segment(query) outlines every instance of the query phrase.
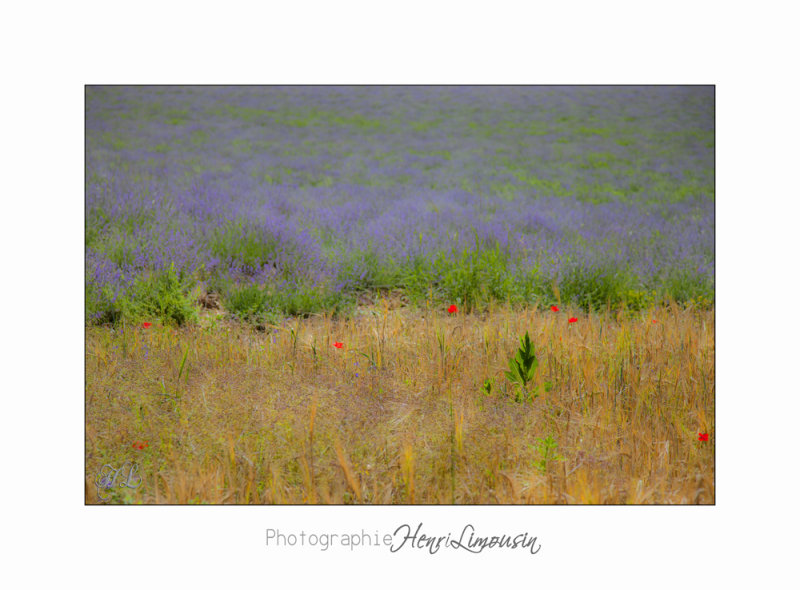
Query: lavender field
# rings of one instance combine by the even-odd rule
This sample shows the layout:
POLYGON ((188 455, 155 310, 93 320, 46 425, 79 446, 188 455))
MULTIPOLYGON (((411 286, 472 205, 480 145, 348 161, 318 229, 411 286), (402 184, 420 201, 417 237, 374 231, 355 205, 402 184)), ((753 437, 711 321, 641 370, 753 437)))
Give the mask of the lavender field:
POLYGON ((704 503, 714 503, 714 94, 710 87, 231 87, 88 87, 86 93, 86 503, 177 504, 704 503), (119 487, 109 473, 136 464, 136 488, 119 487))
POLYGON ((391 292, 411 304, 428 301, 456 304, 462 311, 481 310, 491 302, 544 307, 557 302, 587 311, 606 308, 644 309, 670 300, 708 309, 714 300, 714 93, 708 87, 89 87, 86 91, 86 311, 88 324, 143 320, 174 324, 193 323, 201 301, 233 317, 263 324, 289 316, 344 311, 372 292, 391 292))

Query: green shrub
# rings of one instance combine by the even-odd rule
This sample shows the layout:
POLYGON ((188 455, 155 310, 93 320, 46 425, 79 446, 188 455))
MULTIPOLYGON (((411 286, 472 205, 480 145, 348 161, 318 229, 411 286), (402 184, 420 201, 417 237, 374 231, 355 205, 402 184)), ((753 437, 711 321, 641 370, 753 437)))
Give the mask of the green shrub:
POLYGON ((120 320, 122 316, 122 312, 120 302, 116 300, 109 286, 100 291, 93 286, 87 283, 85 287, 85 310, 87 323, 91 325, 112 324, 117 324, 120 320))
POLYGON ((462 305, 466 311, 472 311, 479 308, 490 300, 517 300, 519 293, 516 278, 508 273, 508 255, 497 246, 482 248, 478 243, 474 249, 465 249, 459 253, 454 253, 449 257, 440 256, 435 265, 442 277, 440 291, 445 301, 456 302, 462 305))
POLYGON ((123 318, 127 321, 137 322, 141 320, 159 319, 163 324, 183 325, 195 320, 197 316, 197 311, 194 299, 190 294, 188 284, 175 270, 174 265, 170 265, 169 269, 140 276, 135 281, 131 290, 127 296, 121 299, 121 309, 123 318))
POLYGON ((444 273, 441 287, 445 300, 458 302, 468 312, 474 309, 480 297, 481 285, 475 254, 464 251, 458 261, 449 265, 444 273))
POLYGON ((253 284, 235 285, 228 288, 223 297, 223 306, 234 318, 257 325, 268 323, 276 323, 284 316, 307 316, 315 313, 328 312, 336 314, 347 308, 353 302, 343 294, 333 292, 323 285, 313 285, 303 284, 285 288, 279 291, 253 284))
POLYGON ((561 280, 558 285, 562 298, 573 303, 586 312, 603 308, 608 305, 615 309, 622 303, 628 280, 622 273, 601 267, 595 267, 573 266, 561 280))
POLYGON ((630 310, 637 311, 649 308, 655 301, 655 296, 653 292, 645 290, 629 289, 624 293, 624 300, 625 304, 630 310))
POLYGON ((691 303, 700 304, 704 307, 709 307, 713 305, 714 297, 714 288, 712 283, 706 278, 693 272, 684 270, 674 272, 666 279, 666 294, 679 303, 691 303))
POLYGON ((224 307, 229 314, 237 319, 253 323, 262 323, 266 321, 270 304, 270 297, 264 290, 257 285, 253 284, 247 285, 237 285, 228 290, 223 300, 224 307))

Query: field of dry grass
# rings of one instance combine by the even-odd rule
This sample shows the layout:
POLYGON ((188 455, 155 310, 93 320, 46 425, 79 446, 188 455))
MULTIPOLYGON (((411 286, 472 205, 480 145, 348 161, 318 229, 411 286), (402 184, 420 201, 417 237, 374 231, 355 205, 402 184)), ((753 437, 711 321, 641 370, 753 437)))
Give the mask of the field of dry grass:
POLYGON ((108 503, 449 504, 705 504, 714 503, 714 312, 668 306, 634 314, 492 308, 480 315, 452 314, 441 308, 411 309, 382 299, 347 318, 311 317, 260 332, 208 316, 199 327, 176 329, 157 325, 86 329, 86 503, 98 503, 96 475, 106 463, 118 469, 126 460, 136 463, 141 481, 139 487, 110 489, 108 503), (502 373, 527 330, 540 361, 533 385, 540 385, 540 395, 527 404, 514 401, 514 389, 502 373), (490 395, 481 389, 487 377, 494 380, 490 395), (698 441, 698 433, 709 433, 708 441, 698 441))

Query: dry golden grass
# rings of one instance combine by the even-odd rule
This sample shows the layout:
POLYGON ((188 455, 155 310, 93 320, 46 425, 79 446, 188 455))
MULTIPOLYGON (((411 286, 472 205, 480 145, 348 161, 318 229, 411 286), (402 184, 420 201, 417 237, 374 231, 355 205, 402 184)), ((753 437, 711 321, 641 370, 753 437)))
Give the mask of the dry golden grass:
POLYGON ((256 503, 587 504, 714 503, 714 312, 668 306, 633 315, 572 313, 579 321, 568 325, 566 312, 495 308, 482 315, 450 315, 439 309, 394 308, 385 301, 345 319, 322 317, 295 320, 271 333, 220 322, 178 330, 158 326, 112 331, 107 328, 86 328, 86 502, 98 502, 94 478, 106 462, 117 468, 128 459, 137 462, 143 482, 138 488, 115 491, 111 503, 256 503), (527 329, 540 359, 535 383, 552 382, 554 387, 527 405, 514 402, 502 389, 512 390, 502 373, 527 329), (543 465, 539 441, 549 436, 557 442, 557 456, 543 465), (495 378, 490 397, 480 390, 486 377, 495 378), (709 442, 698 442, 698 432, 709 432, 709 442), (144 450, 131 447, 136 440, 149 442, 144 450))

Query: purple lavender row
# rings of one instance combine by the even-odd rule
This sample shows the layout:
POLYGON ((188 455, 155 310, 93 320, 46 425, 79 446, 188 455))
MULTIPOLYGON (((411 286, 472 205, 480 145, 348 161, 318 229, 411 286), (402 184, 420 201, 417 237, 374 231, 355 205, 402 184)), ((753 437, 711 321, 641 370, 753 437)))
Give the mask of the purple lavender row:
POLYGON ((86 96, 86 262, 87 314, 98 319, 136 295, 135 285, 172 269, 185 292, 198 284, 225 294, 250 284, 275 293, 327 293, 333 300, 366 289, 398 287, 412 293, 427 291, 468 301, 471 296, 519 300, 548 299, 555 281, 564 296, 583 305, 667 295, 683 300, 713 297, 714 257, 714 89, 695 87, 89 87, 86 96))

